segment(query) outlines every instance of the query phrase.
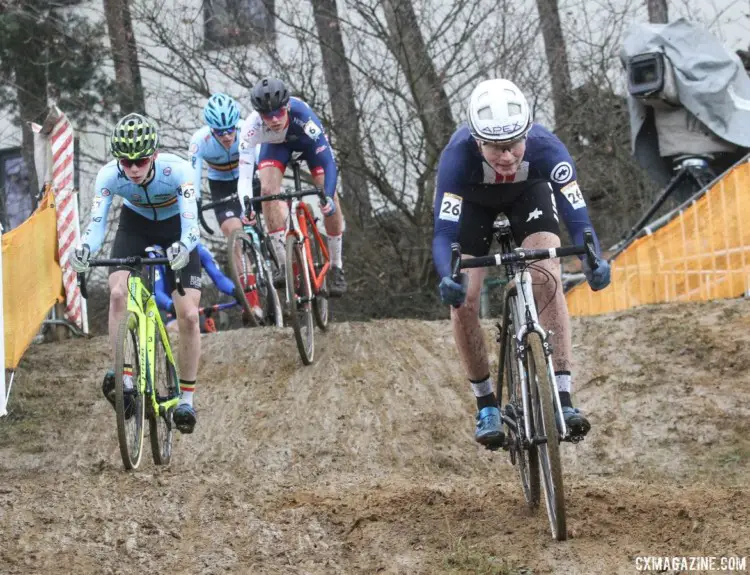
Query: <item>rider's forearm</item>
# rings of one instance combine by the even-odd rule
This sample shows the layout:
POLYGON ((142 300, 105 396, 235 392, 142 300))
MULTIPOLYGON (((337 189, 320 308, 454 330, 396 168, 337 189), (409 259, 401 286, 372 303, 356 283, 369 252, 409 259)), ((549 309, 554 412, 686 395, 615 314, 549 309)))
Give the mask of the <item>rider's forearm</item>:
POLYGON ((581 246, 584 242, 583 236, 585 231, 591 231, 593 235, 596 252, 600 255, 601 251, 600 244, 592 222, 587 209, 585 205, 576 205, 570 202, 564 194, 557 192, 555 196, 557 206, 573 243, 581 246))
POLYGON ((194 186, 189 183, 185 183, 180 188, 178 195, 178 204, 180 213, 181 227, 181 234, 180 241, 191 251, 195 248, 200 239, 200 230, 198 226, 198 213, 196 197, 194 186))
POLYGON ((335 161, 331 152, 327 146, 327 156, 323 165, 324 175, 324 191, 327 197, 331 199, 333 198, 335 193, 338 175, 338 170, 335 161))
POLYGON ((246 152, 241 152, 239 160, 239 177, 237 187, 238 195, 244 211, 247 207, 245 199, 253 197, 253 180, 255 164, 255 158, 254 154, 246 152))
POLYGON ((196 194, 196 199, 201 199, 202 191, 202 159, 197 156, 193 156, 191 162, 192 160, 193 170, 194 171, 193 178, 193 183, 195 188, 196 194))
POLYGON ((107 218, 108 212, 112 202, 112 196, 110 191, 106 189, 98 189, 93 200, 91 212, 91 219, 89 224, 81 239, 81 243, 89 245, 90 253, 93 255, 99 250, 103 242, 106 229, 107 218))

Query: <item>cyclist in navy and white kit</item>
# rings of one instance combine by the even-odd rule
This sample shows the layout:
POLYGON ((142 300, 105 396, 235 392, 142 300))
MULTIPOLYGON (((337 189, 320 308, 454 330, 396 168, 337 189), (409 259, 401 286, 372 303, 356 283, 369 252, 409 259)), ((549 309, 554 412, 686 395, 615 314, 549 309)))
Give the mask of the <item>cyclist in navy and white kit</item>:
MULTIPOLYGON (((96 179, 90 224, 82 237, 82 243, 71 258, 71 266, 78 274, 88 271, 90 257, 101 248, 106 230, 107 216, 115 194, 124 199, 110 258, 121 258, 145 254, 146 248, 155 244, 169 246, 165 252, 170 261, 171 274, 180 269, 185 295, 181 297, 175 289, 172 294, 180 332, 178 361, 181 397, 174 414, 175 426, 183 433, 192 433, 196 422, 193 397, 201 349, 199 325, 199 310, 201 291, 201 267, 196 247, 200 239, 196 198, 190 164, 174 154, 157 154, 159 141, 156 126, 148 119, 138 114, 129 114, 118 121, 111 135, 110 150, 115 159, 100 169, 96 179)), ((119 325, 127 309, 127 282, 130 271, 125 268, 109 268, 109 284, 110 292, 109 325, 110 340, 114 353, 119 325)), ((133 397, 126 392, 133 389, 132 366, 127 366, 124 378, 126 417, 132 417, 134 406, 133 397)), ((110 369, 105 376, 102 387, 105 396, 114 407, 114 372, 110 369)))
MULTIPOLYGON (((329 294, 333 297, 340 297, 347 289, 342 262, 342 243, 344 223, 336 190, 338 171, 329 142, 319 119, 306 103, 297 98, 290 98, 287 88, 282 81, 274 78, 265 78, 255 85, 251 93, 251 103, 256 111, 244 122, 240 137, 240 168, 239 191, 241 199, 251 195, 252 178, 254 173, 253 152, 257 144, 262 144, 258 160, 258 166, 262 196, 280 193, 284 170, 293 152, 301 152, 311 172, 315 186, 326 193, 328 201, 321 206, 328 243, 331 265, 329 279, 329 294)), ((266 202, 263 209, 272 243, 280 263, 285 264, 285 243, 286 204, 282 202, 266 202)), ((283 284, 285 273, 283 264, 274 279, 274 283, 279 287, 283 284)))
MULTIPOLYGON (((434 214, 433 258, 440 278, 440 293, 443 303, 460 306, 450 309, 454 336, 461 360, 472 386, 477 402, 475 440, 489 447, 499 447, 504 441, 501 419, 489 372, 488 358, 478 314, 480 293, 485 274, 481 268, 467 270, 468 284, 464 286, 451 280, 451 242, 458 241, 465 257, 488 255, 493 235, 492 226, 498 212, 507 214, 516 244, 528 249, 560 247, 559 214, 563 219, 574 243, 582 245, 584 231, 593 229, 576 177, 575 164, 563 143, 548 130, 532 121, 528 102, 516 85, 505 79, 482 81, 472 92, 468 108, 468 124, 458 128, 443 151, 439 162, 434 214)), ((562 287, 559 260, 549 258, 530 266, 535 296, 540 302, 540 321, 552 333, 553 362, 564 418, 572 435, 585 436, 591 427, 585 416, 571 404, 571 326, 562 287)), ((591 270, 584 259, 584 271, 590 287, 597 291, 609 285, 610 271, 607 261, 597 256, 596 266, 591 270)))
MULTIPOLYGON (((238 132, 243 123, 237 102, 227 94, 218 93, 211 96, 204 107, 203 114, 206 125, 195 132, 190 141, 189 148, 190 159, 194 172, 193 180, 199 199, 201 198, 201 189, 203 162, 207 164, 207 176, 212 201, 216 201, 237 193, 237 184, 239 176, 239 143, 238 132)), ((214 208, 214 213, 224 236, 228 238, 235 230, 242 229, 242 206, 238 199, 214 208)), ((256 289, 245 294, 256 317, 262 319, 264 315, 256 289)), ((255 148, 252 155, 255 162, 255 148)))

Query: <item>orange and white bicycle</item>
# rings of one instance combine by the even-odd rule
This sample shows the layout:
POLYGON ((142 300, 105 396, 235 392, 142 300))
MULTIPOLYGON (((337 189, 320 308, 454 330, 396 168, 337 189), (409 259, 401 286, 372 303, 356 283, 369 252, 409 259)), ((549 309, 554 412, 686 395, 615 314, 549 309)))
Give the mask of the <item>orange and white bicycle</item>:
POLYGON ((329 200, 324 193, 316 188, 302 189, 299 161, 292 158, 291 163, 294 176, 294 191, 285 191, 278 194, 246 199, 253 204, 269 201, 281 200, 287 203, 288 209, 285 246, 286 252, 286 304, 285 315, 294 332, 298 350, 305 365, 310 365, 314 359, 314 323, 323 331, 327 329, 329 318, 329 309, 327 283, 327 275, 330 265, 327 243, 317 227, 316 218, 309 205, 301 201, 302 197, 316 195, 324 205, 329 200))

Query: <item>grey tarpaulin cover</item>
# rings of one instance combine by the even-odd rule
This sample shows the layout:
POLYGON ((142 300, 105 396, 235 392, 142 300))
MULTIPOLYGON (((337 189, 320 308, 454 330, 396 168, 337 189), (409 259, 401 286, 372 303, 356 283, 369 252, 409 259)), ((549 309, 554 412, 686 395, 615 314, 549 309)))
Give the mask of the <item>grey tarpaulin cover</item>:
MULTIPOLYGON (((671 62, 675 75, 675 81, 681 104, 720 138, 744 148, 750 148, 750 79, 738 56, 727 48, 709 31, 683 19, 666 24, 636 23, 629 28, 624 40, 620 56, 624 64, 629 57, 648 52, 662 52, 671 62)), ((638 138, 647 116, 646 105, 628 94, 628 104, 630 116, 632 152, 641 160, 654 159, 655 145, 652 138, 638 138)))

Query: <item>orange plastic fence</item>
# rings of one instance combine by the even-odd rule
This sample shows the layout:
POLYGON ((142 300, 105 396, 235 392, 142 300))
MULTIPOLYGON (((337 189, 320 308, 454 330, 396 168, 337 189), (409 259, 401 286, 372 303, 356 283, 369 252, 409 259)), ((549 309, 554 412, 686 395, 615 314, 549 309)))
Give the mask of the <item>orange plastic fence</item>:
POLYGON ((578 285, 566 294, 571 315, 595 315, 652 303, 706 300, 741 296, 750 290, 750 163, 746 162, 735 167, 701 197, 652 234, 640 238, 629 246, 612 261, 612 281, 609 287, 599 292, 592 292, 587 284, 578 285))
POLYGON ((49 311, 56 302, 64 301, 61 269, 57 260, 57 235, 56 214, 52 193, 48 191, 33 214, 21 225, 2 236, 2 259, 3 303, 5 346, 5 369, 15 369, 49 311))

